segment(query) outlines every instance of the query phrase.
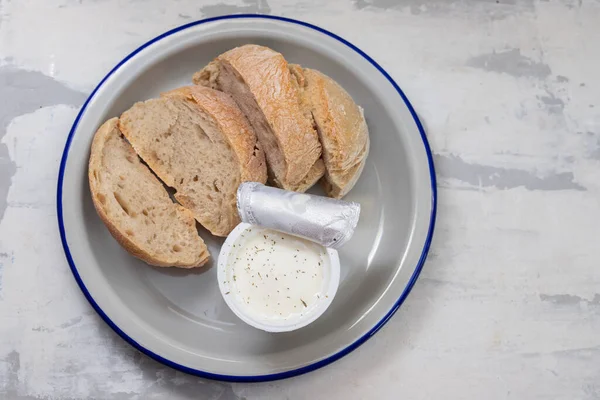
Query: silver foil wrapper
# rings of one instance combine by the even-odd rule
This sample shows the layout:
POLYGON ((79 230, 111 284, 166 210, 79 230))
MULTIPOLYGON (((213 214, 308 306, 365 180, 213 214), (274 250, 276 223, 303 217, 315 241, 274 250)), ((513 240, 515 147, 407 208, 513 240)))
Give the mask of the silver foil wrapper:
POLYGON ((358 222, 360 213, 360 204, 313 195, 293 192, 271 187, 255 182, 245 182, 239 186, 237 194, 237 208, 242 221, 251 224, 273 229, 305 238, 330 248, 339 248, 351 238, 358 222))

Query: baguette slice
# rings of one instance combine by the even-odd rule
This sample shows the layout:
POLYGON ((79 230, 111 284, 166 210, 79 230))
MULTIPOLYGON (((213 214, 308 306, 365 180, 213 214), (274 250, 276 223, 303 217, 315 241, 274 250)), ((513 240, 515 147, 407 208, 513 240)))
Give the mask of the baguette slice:
POLYGON ((195 221, 191 212, 173 202, 162 184, 140 160, 131 146, 122 138, 116 117, 104 123, 96 133, 93 141, 89 163, 88 175, 91 193, 95 208, 112 235, 128 252, 151 265, 160 266, 172 266, 188 268, 201 266, 209 260, 209 254, 206 245, 198 235, 195 221))
POLYGON ((244 181, 266 182, 266 164, 263 152, 258 146, 254 132, 246 119, 229 95, 204 87, 185 87, 165 94, 160 98, 137 103, 120 117, 119 127, 139 155, 165 184, 176 190, 175 198, 183 206, 191 211, 196 219, 215 236, 227 236, 240 221, 236 206, 236 194, 239 184, 244 181))
POLYGON ((290 190, 301 185, 321 155, 321 146, 308 109, 303 108, 297 84, 288 67, 288 63, 280 53, 266 47, 255 45, 245 45, 223 53, 203 69, 195 74, 193 78, 194 83, 216 89, 231 94, 252 125, 265 152, 272 181, 282 188, 290 190))
POLYGON ((316 70, 305 68, 299 71, 299 66, 292 64, 291 69, 296 76, 302 91, 303 101, 308 104, 316 124, 323 150, 323 158, 326 170, 323 185, 326 192, 330 197, 341 198, 347 194, 355 184, 363 170, 368 153, 370 144, 368 128, 362 110, 339 84, 329 77, 316 70))

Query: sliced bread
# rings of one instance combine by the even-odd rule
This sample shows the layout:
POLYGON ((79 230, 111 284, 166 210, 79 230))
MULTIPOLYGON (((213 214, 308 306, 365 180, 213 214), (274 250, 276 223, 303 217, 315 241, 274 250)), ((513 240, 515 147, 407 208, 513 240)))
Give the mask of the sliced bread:
MULTIPOLYGON (((323 160, 319 159, 313 165, 304 179, 299 183, 295 185, 287 185, 287 190, 303 193, 312 187, 324 176, 325 170, 325 166, 323 160)), ((279 183, 275 178, 271 178, 269 183, 274 186, 283 187, 279 183)))
POLYGON ((183 206, 191 211, 196 219, 215 236, 227 236, 240 221, 236 207, 236 190, 242 181, 266 182, 266 164, 263 152, 259 147, 253 130, 233 99, 227 94, 204 87, 186 87, 165 94, 160 98, 137 103, 122 115, 119 121, 119 127, 139 155, 165 184, 176 190, 175 198, 183 206))
POLYGON ((257 45, 245 45, 225 52, 203 69, 195 74, 193 78, 194 83, 230 93, 252 125, 265 153, 269 168, 269 174, 273 182, 285 189, 292 190, 300 186, 321 156, 321 146, 310 113, 303 106, 297 83, 288 67, 288 63, 280 53, 266 47, 257 45))
POLYGON ((188 268, 201 266, 209 260, 209 254, 206 245, 198 235, 195 221, 191 212, 173 202, 163 185, 139 159, 132 147, 122 136, 118 128, 118 118, 113 118, 104 123, 96 133, 92 145, 88 171, 89 184, 94 205, 100 217, 108 228, 113 237, 130 253, 151 265, 160 266, 172 266, 188 268))
POLYGON ((308 106, 315 122, 323 150, 323 157, 326 171, 323 183, 324 189, 329 196, 336 198, 341 198, 349 192, 357 181, 364 167, 370 145, 368 128, 364 117, 362 108, 357 105, 349 94, 335 81, 319 71, 292 65, 290 69, 296 77, 299 84, 304 104, 308 106))

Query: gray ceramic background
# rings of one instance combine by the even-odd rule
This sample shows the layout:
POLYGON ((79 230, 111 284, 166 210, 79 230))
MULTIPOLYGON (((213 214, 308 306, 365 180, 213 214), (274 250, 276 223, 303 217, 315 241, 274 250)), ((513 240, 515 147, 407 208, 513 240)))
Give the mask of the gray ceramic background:
MULTIPOLYGON (((310 364, 333 354, 356 341, 384 317, 404 290, 421 254, 429 222, 431 195, 428 166, 423 145, 415 124, 400 97, 380 73, 357 54, 339 42, 298 26, 289 26, 283 35, 281 22, 237 20, 190 29, 146 49, 107 82, 86 111, 72 142, 64 182, 64 208, 67 237, 75 262, 85 284, 100 306, 117 325, 140 344, 177 363, 214 373, 233 375, 260 375, 287 371, 310 364), (245 43, 256 43, 269 46, 283 53, 289 61, 321 70, 341 83, 364 109, 371 133, 371 151, 363 175, 347 199, 361 203, 362 214, 355 236, 340 252, 342 275, 338 295, 322 318, 311 325, 298 331, 284 334, 270 334, 253 329, 237 319, 222 300, 216 282, 216 269, 211 265, 198 271, 151 268, 132 258, 116 244, 95 213, 88 190, 86 163, 92 136, 98 125, 107 118, 118 115, 136 101, 158 96, 161 92, 189 83, 193 73, 223 51, 245 43)), ((204 234, 212 254, 216 258, 222 240, 204 234)))

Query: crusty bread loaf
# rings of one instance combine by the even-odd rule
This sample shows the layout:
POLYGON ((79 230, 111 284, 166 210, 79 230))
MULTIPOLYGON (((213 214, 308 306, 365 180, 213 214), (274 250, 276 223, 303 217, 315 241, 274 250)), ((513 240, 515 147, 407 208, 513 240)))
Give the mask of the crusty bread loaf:
POLYGON ((245 45, 223 53, 202 70, 196 73, 193 78, 194 83, 217 89, 230 94, 247 117, 254 129, 265 153, 269 168, 269 174, 279 187, 290 190, 300 187, 321 155, 321 146, 309 110, 303 107, 297 83, 289 70, 287 62, 281 54, 266 47, 255 45, 245 45))
POLYGON ((160 98, 137 103, 122 115, 119 122, 120 129, 139 155, 165 184, 176 189, 175 199, 192 212, 197 220, 215 236, 227 236, 240 221, 236 207, 236 192, 241 181, 255 181, 266 183, 266 165, 263 152, 258 146, 255 134, 244 116, 229 95, 204 87, 186 87, 165 94, 160 98))
POLYGON ((151 265, 159 266, 196 267, 205 264, 209 257, 206 245, 198 235, 195 221, 191 212, 173 202, 163 185, 139 159, 132 147, 122 137, 117 125, 117 118, 113 118, 102 125, 95 135, 92 146, 88 172, 89 184, 94 205, 99 215, 113 236, 127 251, 151 265))
POLYGON ((330 196, 336 198, 341 198, 350 191, 358 179, 364 167, 370 145, 368 129, 362 110, 351 97, 337 82, 320 72, 312 69, 305 68, 301 70, 296 64, 289 67, 296 77, 300 87, 304 103, 309 105, 313 117, 316 124, 323 150, 323 158, 326 170, 323 182, 326 193, 330 196))

